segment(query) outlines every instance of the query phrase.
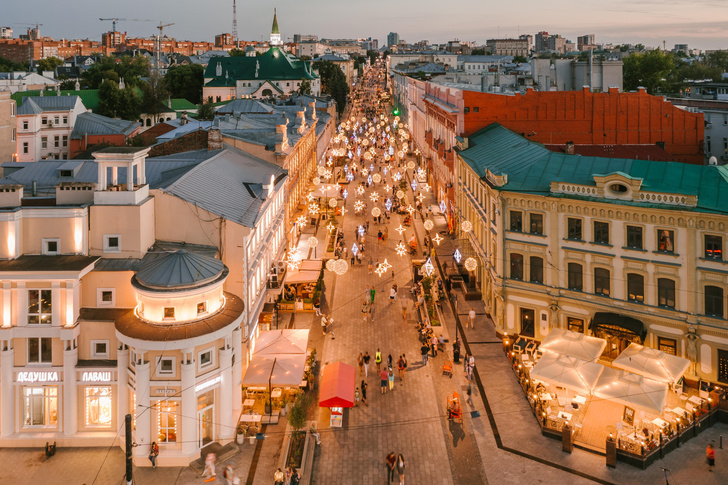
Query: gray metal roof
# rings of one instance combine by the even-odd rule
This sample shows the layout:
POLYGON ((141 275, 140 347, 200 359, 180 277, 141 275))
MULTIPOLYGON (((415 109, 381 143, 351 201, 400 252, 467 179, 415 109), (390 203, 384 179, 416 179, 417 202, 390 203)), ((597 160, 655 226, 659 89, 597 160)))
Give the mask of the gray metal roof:
POLYGON ((18 109, 18 115, 35 114, 47 111, 68 111, 73 110, 78 103, 83 107, 80 97, 76 96, 38 96, 24 102, 18 109), (27 101, 31 101, 36 105, 34 106, 25 107, 27 101), (37 111, 38 108, 42 111, 37 111))
POLYGON ((33 101, 31 97, 28 97, 27 101, 22 103, 17 109, 17 115, 34 115, 42 113, 43 109, 37 104, 33 101))
POLYGON ((238 114, 242 113, 244 114, 259 113, 270 114, 275 110, 272 106, 253 99, 238 99, 219 107, 215 110, 219 114, 238 114))
POLYGON ((182 250, 177 250, 158 257, 153 261, 142 266, 135 276, 136 281, 144 287, 154 289, 178 289, 199 287, 218 279, 226 269, 224 264, 218 259, 182 250))
POLYGON ((221 152, 196 166, 163 190, 207 211, 248 227, 254 227, 259 216, 269 201, 262 186, 270 183, 272 175, 275 182, 275 190, 279 190, 287 175, 287 171, 276 165, 269 163, 237 149, 226 146, 221 152))
POLYGON ((132 133, 140 124, 139 122, 122 120, 111 118, 90 112, 86 112, 77 116, 71 136, 71 139, 82 139, 86 134, 91 135, 115 135, 119 134, 128 135, 132 133))

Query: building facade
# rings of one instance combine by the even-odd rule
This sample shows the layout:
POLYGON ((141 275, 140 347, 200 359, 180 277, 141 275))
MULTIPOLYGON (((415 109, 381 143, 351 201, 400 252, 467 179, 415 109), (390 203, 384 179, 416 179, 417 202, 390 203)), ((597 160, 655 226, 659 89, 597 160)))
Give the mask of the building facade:
POLYGON ((0 163, 15 160, 17 152, 17 106, 15 100, 11 98, 10 93, 3 90, 0 94, 0 163))
POLYGON ((78 96, 39 97, 27 98, 18 109, 17 124, 17 144, 18 161, 36 161, 42 159, 65 159, 70 158, 70 138, 77 117, 86 112, 86 109, 78 96))
POLYGON ((490 39, 486 41, 486 45, 489 49, 491 55, 518 56, 527 57, 530 53, 529 39, 490 39))
POLYGON ((517 334, 541 341, 552 328, 563 328, 607 339, 604 358, 614 358, 632 341, 692 360, 689 377, 728 384, 728 337, 725 260, 727 216, 725 167, 590 157, 549 153, 541 146, 495 124, 461 141, 458 156, 459 207, 463 220, 472 221, 473 229, 462 236, 469 241, 467 251, 478 260, 477 277, 488 309, 500 334, 517 334))

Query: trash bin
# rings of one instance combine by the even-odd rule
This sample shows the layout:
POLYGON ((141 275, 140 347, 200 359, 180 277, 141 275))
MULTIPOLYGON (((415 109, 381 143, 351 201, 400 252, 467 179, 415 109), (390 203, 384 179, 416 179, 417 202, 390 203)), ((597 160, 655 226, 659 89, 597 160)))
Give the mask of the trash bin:
POLYGON ((562 429, 562 451, 569 453, 571 453, 573 449, 573 432, 571 426, 567 423, 565 423, 562 429))
POLYGON ((609 435, 606 440, 606 465, 610 467, 615 468, 617 459, 616 440, 612 435, 609 435))

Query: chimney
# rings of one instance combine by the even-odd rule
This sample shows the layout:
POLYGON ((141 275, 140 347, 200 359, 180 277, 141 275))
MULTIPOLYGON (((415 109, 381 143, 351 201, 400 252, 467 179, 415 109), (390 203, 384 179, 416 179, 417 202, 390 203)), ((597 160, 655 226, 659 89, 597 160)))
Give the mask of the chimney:
POLYGON ((276 125, 276 138, 280 136, 280 140, 276 144, 276 152, 282 152, 287 146, 287 119, 284 117, 280 124, 276 125))
POLYGON ((305 112, 305 107, 302 111, 297 111, 296 116, 296 123, 297 131, 300 135, 304 131, 306 127, 305 112))
POLYGON ((312 113, 311 117, 313 118, 311 119, 317 119, 316 115, 315 102, 316 101, 313 101, 308 104, 311 109, 312 113))
POLYGON ((223 148, 222 137, 219 126, 211 126, 208 132, 208 151, 219 150, 223 148))
POLYGON ((573 141, 567 141, 565 145, 565 152, 570 155, 574 155, 575 153, 575 146, 573 141))

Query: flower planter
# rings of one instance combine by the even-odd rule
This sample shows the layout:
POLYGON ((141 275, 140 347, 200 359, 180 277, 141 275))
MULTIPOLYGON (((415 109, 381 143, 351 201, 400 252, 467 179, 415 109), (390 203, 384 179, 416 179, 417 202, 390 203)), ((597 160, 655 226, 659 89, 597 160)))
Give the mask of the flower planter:
POLYGON ((236 435, 236 442, 238 445, 242 445, 244 442, 245 438, 245 434, 244 433, 240 433, 236 435))

